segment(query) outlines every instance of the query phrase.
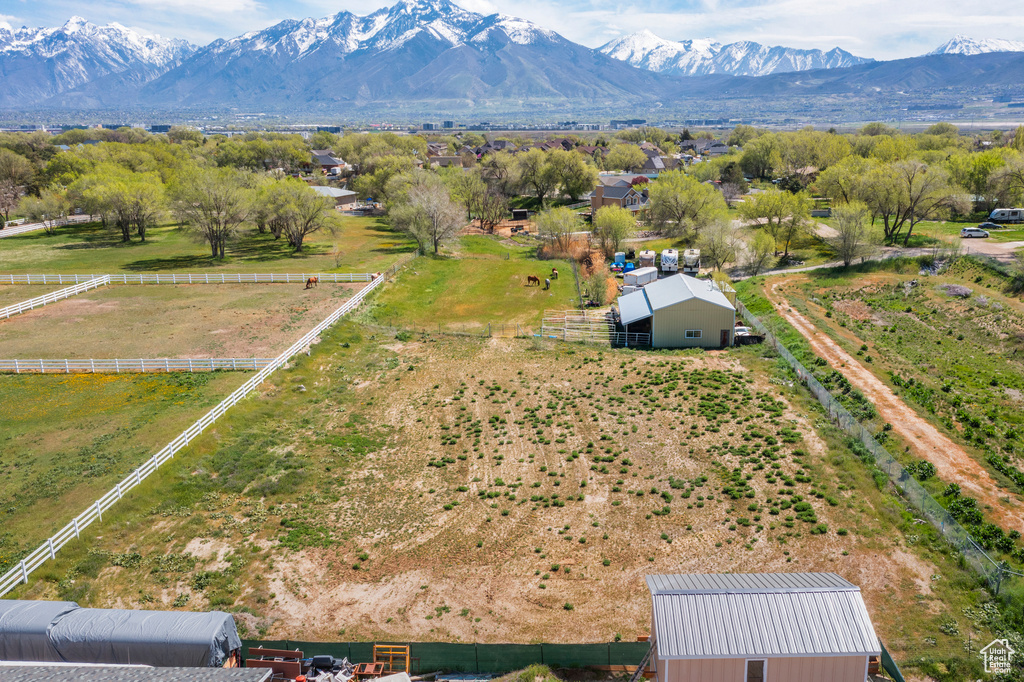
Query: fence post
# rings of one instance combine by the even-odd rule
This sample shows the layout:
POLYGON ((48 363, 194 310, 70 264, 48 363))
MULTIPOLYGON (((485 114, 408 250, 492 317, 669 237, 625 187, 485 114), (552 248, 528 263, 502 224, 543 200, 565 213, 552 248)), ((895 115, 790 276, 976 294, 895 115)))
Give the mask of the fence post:
POLYGON ((65 370, 66 374, 69 373, 70 373, 69 364, 69 362, 66 358, 65 360, 65 370))
POLYGON ((189 372, 194 372, 193 367, 193 363, 191 358, 189 358, 188 361, 189 372))
POLYGON ((41 374, 45 374, 44 363, 44 362, 41 358, 39 361, 39 369, 41 374))
POLYGON ((55 559, 55 553, 52 540, 52 536, 47 539, 47 544, 49 552, 50 559, 55 559))
POLYGON ((90 359, 90 368, 92 373, 95 373, 95 361, 94 359, 90 359))
POLYGON ((100 506, 98 499, 95 503, 95 507, 99 520, 103 521, 102 520, 102 510, 100 506))
POLYGON ((167 372, 171 371, 169 369, 169 359, 165 358, 165 371, 167 372))
POLYGON ((20 563, 22 574, 22 580, 26 585, 28 582, 28 573, 26 565, 23 558, 20 563))
POLYGON ((76 538, 80 537, 78 521, 77 517, 75 517, 72 522, 75 533, 76 538))
POLYGON ((118 359, 115 358, 114 363, 115 361, 115 372, 118 373, 120 372, 118 359))
POLYGON ((17 358, 14 361, 15 366, 16 374, 20 374, 20 369, 17 358))

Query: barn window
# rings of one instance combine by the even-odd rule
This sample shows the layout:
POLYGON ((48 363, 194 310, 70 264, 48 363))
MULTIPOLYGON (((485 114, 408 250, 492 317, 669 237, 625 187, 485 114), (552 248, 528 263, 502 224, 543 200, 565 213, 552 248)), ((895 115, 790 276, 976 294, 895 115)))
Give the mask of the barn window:
POLYGON ((685 338, 690 339, 697 339, 702 338, 702 330, 685 330, 685 338))
POLYGON ((765 672, 766 664, 766 660, 755 660, 748 659, 746 662, 746 682, 765 682, 766 677, 765 672))

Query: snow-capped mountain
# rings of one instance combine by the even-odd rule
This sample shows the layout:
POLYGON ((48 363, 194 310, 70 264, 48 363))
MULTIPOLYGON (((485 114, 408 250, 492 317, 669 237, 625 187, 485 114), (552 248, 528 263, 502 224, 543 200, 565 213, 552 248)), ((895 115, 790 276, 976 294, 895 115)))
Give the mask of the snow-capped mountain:
POLYGON ((1024 41, 1016 41, 1001 39, 985 39, 977 40, 961 35, 957 35, 928 54, 959 54, 968 56, 996 52, 1024 52, 1024 41))
POLYGON ((513 103, 533 99, 563 100, 603 98, 633 101, 653 99, 666 88, 657 75, 638 70, 524 20, 499 14, 483 15, 462 9, 448 0, 405 0, 362 17, 346 11, 320 19, 286 20, 268 28, 210 44, 142 89, 139 101, 153 106, 226 104, 257 107, 301 105, 324 107, 392 102, 398 108, 413 102, 450 102, 461 107, 492 102, 513 103))
POLYGON ((41 100, 112 74, 127 74, 139 81, 150 80, 176 65, 195 51, 195 47, 186 41, 144 35, 115 23, 103 26, 97 26, 76 15, 58 28, 36 28, 0 29, 0 106, 31 105, 41 100))
POLYGON ((873 60, 858 57, 838 48, 829 51, 811 50, 762 45, 754 42, 744 41, 723 45, 710 39, 690 40, 679 42, 662 39, 648 29, 612 41, 599 48, 602 53, 640 68, 656 72, 689 76, 715 74, 754 76, 818 69, 842 68, 867 63, 873 60))

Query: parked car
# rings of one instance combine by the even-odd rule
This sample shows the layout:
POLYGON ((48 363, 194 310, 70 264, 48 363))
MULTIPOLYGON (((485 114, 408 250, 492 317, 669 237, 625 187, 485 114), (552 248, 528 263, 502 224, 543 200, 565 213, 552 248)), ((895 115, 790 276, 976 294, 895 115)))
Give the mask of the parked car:
POLYGON ((986 238, 990 236, 989 232, 979 227, 966 227, 961 230, 960 234, 961 238, 986 238))
POLYGON ((978 228, 985 230, 1000 229, 1002 226, 996 223, 990 222, 989 220, 978 225, 978 228))
POLYGON ((736 326, 734 330, 734 336, 741 336, 750 335, 753 333, 752 329, 746 326, 736 326))

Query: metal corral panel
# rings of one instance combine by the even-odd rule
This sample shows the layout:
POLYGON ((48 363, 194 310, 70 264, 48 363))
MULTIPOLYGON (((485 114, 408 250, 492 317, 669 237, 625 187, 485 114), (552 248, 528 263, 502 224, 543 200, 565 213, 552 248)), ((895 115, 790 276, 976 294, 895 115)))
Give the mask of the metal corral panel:
POLYGON ((750 574, 685 574, 651 575, 646 576, 646 581, 652 595, 671 594, 728 592, 732 593, 745 592, 783 591, 848 590, 859 591, 858 587, 834 573, 752 573, 750 574))
POLYGON ((752 592, 749 584, 737 592, 725 591, 720 583, 707 592, 657 593, 652 596, 658 659, 734 658, 878 655, 881 649, 859 590, 845 587, 831 590, 818 587, 801 590, 791 586, 752 592))
POLYGON ((651 317, 652 311, 642 289, 618 298, 621 323, 627 325, 640 320, 651 317))

